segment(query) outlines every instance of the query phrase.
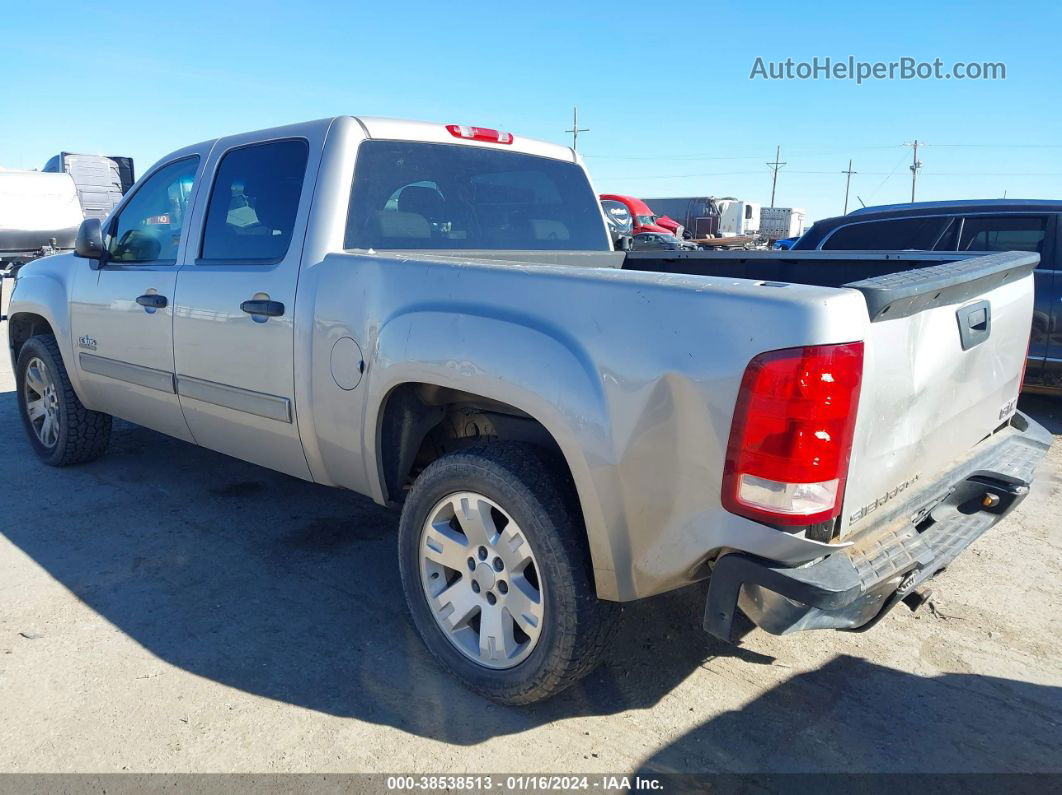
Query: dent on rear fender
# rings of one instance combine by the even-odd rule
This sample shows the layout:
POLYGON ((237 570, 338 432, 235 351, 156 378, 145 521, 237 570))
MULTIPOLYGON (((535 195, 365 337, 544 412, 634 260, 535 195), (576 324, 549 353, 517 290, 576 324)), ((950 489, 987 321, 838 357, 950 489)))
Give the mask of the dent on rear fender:
MULTIPOLYGON (((756 554, 789 563, 802 563, 839 548, 767 527, 723 510, 719 492, 736 386, 721 382, 708 387, 680 373, 666 373, 635 391, 626 405, 627 428, 616 466, 617 501, 623 506, 616 519, 623 522, 628 540, 628 560, 617 560, 618 569, 630 571, 623 598, 636 598, 682 586, 709 573, 705 561, 727 549, 753 550, 756 554)), ((623 417, 613 412, 613 419, 623 428, 623 417)))

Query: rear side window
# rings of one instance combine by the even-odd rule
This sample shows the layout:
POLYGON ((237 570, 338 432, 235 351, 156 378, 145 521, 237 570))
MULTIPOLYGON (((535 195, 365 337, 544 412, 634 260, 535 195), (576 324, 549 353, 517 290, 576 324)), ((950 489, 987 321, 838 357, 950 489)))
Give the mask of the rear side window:
POLYGON ((1042 253, 1047 226, 1046 218, 1034 216, 1019 217, 1011 216, 981 217, 975 216, 965 218, 959 247, 960 251, 1021 251, 1042 253))
POLYGON ((932 250, 939 237, 950 219, 945 217, 925 217, 921 218, 895 219, 853 224, 841 228, 828 238, 822 248, 829 250, 894 250, 911 249, 932 250))
POLYGON ((264 263, 280 261, 287 254, 292 237, 308 158, 308 144, 302 140, 287 140, 254 145, 232 150, 221 159, 208 207, 200 258, 206 261, 264 263))
POLYGON ((610 246, 602 219, 601 208, 582 169, 577 164, 512 152, 463 145, 389 141, 365 141, 360 146, 355 169, 345 240, 345 248, 406 249, 498 249, 608 250, 610 246))

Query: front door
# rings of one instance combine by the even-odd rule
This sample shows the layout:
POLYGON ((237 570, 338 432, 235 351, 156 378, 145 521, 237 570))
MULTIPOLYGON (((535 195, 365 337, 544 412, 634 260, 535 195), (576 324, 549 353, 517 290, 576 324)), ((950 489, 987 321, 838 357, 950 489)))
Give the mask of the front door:
POLYGON ((201 159, 194 154, 166 163, 144 179, 105 225, 107 256, 94 270, 86 260, 75 276, 70 306, 75 358, 86 403, 96 409, 185 440, 191 439, 176 395, 172 343, 172 324, 176 277, 186 230, 185 218, 201 159))
POLYGON ((305 221, 313 185, 305 179, 311 145, 302 137, 241 145, 238 138, 225 148, 219 146, 210 159, 218 164, 209 199, 201 213, 197 202, 195 227, 203 230, 177 277, 177 299, 174 317, 174 354, 178 396, 189 426, 197 444, 309 480, 310 476, 296 423, 293 366, 294 331, 293 316, 305 221))

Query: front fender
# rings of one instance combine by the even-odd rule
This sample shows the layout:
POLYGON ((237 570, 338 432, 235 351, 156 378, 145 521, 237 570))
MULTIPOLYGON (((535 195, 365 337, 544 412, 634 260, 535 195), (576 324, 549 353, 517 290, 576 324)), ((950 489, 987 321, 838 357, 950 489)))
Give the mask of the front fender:
POLYGON ((14 369, 16 355, 13 336, 10 332, 28 315, 41 317, 49 324, 56 339, 73 386, 80 399, 82 394, 77 368, 72 365, 74 353, 70 323, 69 302, 70 291, 68 269, 73 255, 56 255, 31 262, 23 266, 15 282, 8 309, 9 351, 14 369))

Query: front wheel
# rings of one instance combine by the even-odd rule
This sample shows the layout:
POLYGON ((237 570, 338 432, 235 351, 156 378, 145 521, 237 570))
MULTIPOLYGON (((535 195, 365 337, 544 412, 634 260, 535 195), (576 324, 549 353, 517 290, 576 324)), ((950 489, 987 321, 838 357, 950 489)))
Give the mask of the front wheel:
POLYGON ((528 445, 497 442, 446 455, 429 465, 414 484, 403 509, 399 535, 400 567, 406 599, 419 635, 441 664, 471 689, 501 704, 525 704, 555 695, 591 671, 600 660, 616 623, 618 605, 596 599, 585 535, 571 485, 562 469, 541 451, 528 445))
POLYGON ((56 339, 49 334, 28 339, 20 350, 16 366, 16 385, 21 418, 31 445, 44 463, 53 466, 62 466, 90 461, 102 455, 109 443, 112 419, 110 415, 86 409, 73 390, 56 339))

